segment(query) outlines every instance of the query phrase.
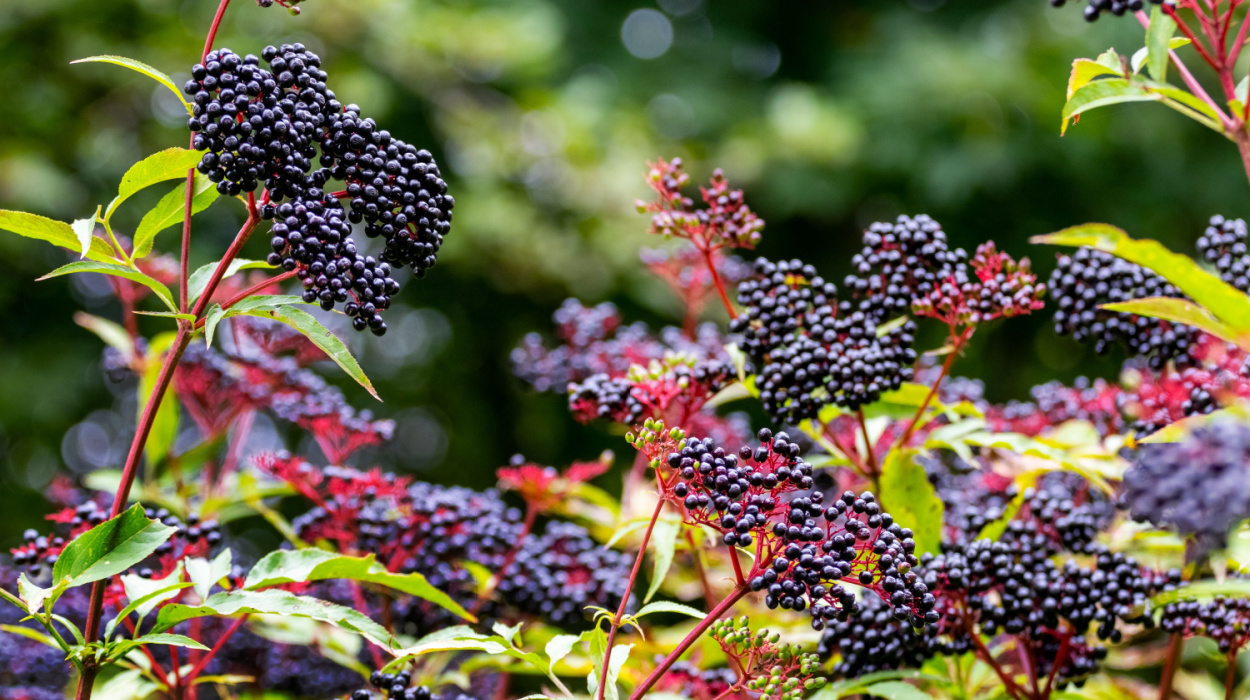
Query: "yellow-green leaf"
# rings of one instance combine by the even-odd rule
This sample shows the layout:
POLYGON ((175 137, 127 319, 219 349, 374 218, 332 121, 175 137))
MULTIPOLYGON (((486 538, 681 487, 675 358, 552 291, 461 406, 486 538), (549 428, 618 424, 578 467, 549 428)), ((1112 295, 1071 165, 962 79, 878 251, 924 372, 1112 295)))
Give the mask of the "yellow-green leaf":
POLYGON ((202 156, 199 152, 190 149, 177 147, 167 149, 151 155, 133 165, 123 176, 119 187, 118 194, 106 209, 103 218, 107 221, 120 205, 128 198, 144 188, 160 182, 181 178, 185 179, 189 170, 198 164, 202 156))
MULTIPOLYGON (((134 246, 133 257, 137 259, 146 256, 151 252, 154 240, 157 234, 168 227, 184 222, 186 190, 185 180, 160 200, 154 208, 144 215, 134 234, 134 246)), ((192 201, 192 213, 199 213, 212 204, 219 196, 214 183, 198 172, 195 174, 192 201)))
POLYGON ((173 311, 177 311, 171 292, 163 283, 135 269, 114 263, 87 261, 77 261, 61 267, 37 279, 41 281, 69 274, 92 272, 121 277, 148 287, 173 311))
POLYGON ((113 55, 98 55, 72 61, 71 64, 94 62, 108 63, 128 68, 152 78, 172 91, 178 98, 190 114, 193 110, 186 100, 182 92, 165 73, 145 63, 125 57, 113 55))
MULTIPOLYGON (((0 230, 5 230, 29 238, 46 241, 77 253, 82 253, 82 244, 77 233, 70 224, 29 213, 5 210, 0 210, 0 230)), ((93 236, 89 242, 89 247, 85 254, 88 259, 100 262, 114 263, 118 262, 110 245, 100 238, 93 236)))
POLYGON ((944 506, 928 478, 924 468, 915 458, 915 450, 899 448, 889 452, 882 469, 879 497, 884 510, 888 511, 901 526, 912 529, 918 555, 926 553, 937 553, 940 547, 944 506))
POLYGON ((249 311, 246 315, 275 319, 297 330, 311 341, 375 398, 381 400, 371 382, 365 374, 350 351, 340 338, 334 334, 307 312, 294 306, 285 305, 277 308, 249 311))

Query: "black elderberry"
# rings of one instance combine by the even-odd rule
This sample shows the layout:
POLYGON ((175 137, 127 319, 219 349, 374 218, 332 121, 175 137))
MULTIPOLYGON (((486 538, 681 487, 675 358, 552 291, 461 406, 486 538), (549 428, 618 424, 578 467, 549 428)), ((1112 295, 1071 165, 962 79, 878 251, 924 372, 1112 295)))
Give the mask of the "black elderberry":
POLYGON ((1215 266, 1222 280, 1243 292, 1250 291, 1250 257, 1247 250, 1247 223, 1242 219, 1227 219, 1222 216, 1217 215, 1210 218, 1209 225, 1196 242, 1197 251, 1209 263, 1215 266))

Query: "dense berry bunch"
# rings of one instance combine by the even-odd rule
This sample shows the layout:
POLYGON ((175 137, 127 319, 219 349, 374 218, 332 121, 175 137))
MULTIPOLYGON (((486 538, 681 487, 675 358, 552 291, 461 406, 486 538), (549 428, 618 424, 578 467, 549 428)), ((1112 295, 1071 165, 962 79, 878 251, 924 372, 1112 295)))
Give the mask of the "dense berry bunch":
POLYGON ((949 450, 916 458, 925 468, 929 480, 944 505, 943 518, 943 542, 965 543, 977 539, 982 529, 988 524, 1002 517, 1019 492, 1011 479, 965 461, 949 450))
POLYGON ((798 458, 799 448, 784 432, 774 435, 766 429, 758 434, 762 445, 753 449, 745 445, 735 455, 707 440, 692 439, 667 457, 666 463, 675 475, 667 495, 685 508, 688 518, 722 533, 726 546, 755 547, 756 561, 749 584, 753 591, 766 591, 765 603, 768 607, 801 610, 811 606, 814 627, 820 628, 829 620, 845 617, 855 604, 855 596, 844 584, 868 588, 890 602, 900 619, 911 620, 917 627, 928 623, 934 600, 910 569, 916 562, 911 531, 900 527, 880 507, 871 492, 856 496, 852 491, 826 501, 822 492, 813 491, 812 466, 798 458), (802 490, 806 495, 789 497, 802 490))
POLYGON ((575 418, 584 422, 599 418, 631 426, 637 425, 646 418, 659 419, 671 418, 683 423, 690 417, 699 413, 707 401, 736 378, 734 368, 727 362, 719 360, 698 361, 689 356, 669 355, 662 360, 652 361, 646 366, 633 366, 624 377, 613 377, 607 374, 592 375, 582 382, 569 384, 569 407, 575 418))
POLYGON ((753 695, 758 693, 761 700, 799 700, 808 693, 826 686, 826 682, 819 658, 816 654, 805 652, 797 645, 780 642, 780 636, 763 628, 753 634, 747 617, 722 620, 711 627, 708 633, 742 672, 742 678, 735 684, 753 695))
POLYGON ((1178 601, 1165 605, 1161 613, 1160 626, 1165 632, 1181 634, 1187 636, 1205 636, 1214 640, 1223 654, 1234 654, 1244 648, 1250 640, 1250 598, 1228 598, 1220 596, 1209 602, 1203 603, 1193 600, 1178 601))
POLYGON ((1250 480, 1247 476, 1250 463, 1250 427, 1240 421, 1225 420, 1195 429, 1180 442, 1143 444, 1123 479, 1122 501, 1135 519, 1174 529, 1185 535, 1193 535, 1204 546, 1222 546, 1232 525, 1250 516, 1250 480))
MULTIPOLYGON (((1103 13, 1109 13, 1115 16, 1123 16, 1124 14, 1143 10, 1147 5, 1146 0, 1088 0, 1084 12, 1084 16, 1087 21, 1093 22, 1100 18, 1103 13)), ((1067 0, 1049 0, 1052 7, 1062 7, 1066 4, 1067 0)), ((1154 4, 1160 4, 1165 0, 1148 0, 1154 4)))
MULTIPOLYGON (((378 692, 383 700, 429 700, 441 698, 445 700, 473 700, 469 696, 456 692, 436 695, 426 686, 412 686, 412 672, 404 671, 396 673, 384 673, 380 671, 374 671, 370 676, 369 685, 378 692)), ((366 687, 352 692, 345 700, 375 700, 376 696, 366 687)))
POLYGON ((554 521, 548 523, 542 537, 528 537, 501 578, 498 589, 502 600, 521 612, 541 617, 558 626, 567 627, 581 627, 588 616, 586 609, 589 605, 615 610, 620 604, 633 562, 629 555, 600 545, 581 527, 568 523, 554 521))
POLYGON ((1149 434, 1188 416, 1211 413, 1222 405, 1250 396, 1250 377, 1246 352, 1203 335, 1191 353, 1201 364, 1176 371, 1154 371, 1128 363, 1122 373, 1122 383, 1131 388, 1120 400, 1120 409, 1131 422, 1129 426, 1140 434, 1149 434))
POLYGON ((1183 365, 1189 361, 1189 352, 1196 339, 1196 330, 1182 324, 1102 309, 1101 305, 1148 297, 1183 297, 1181 291, 1153 272, 1103 251, 1082 247, 1071 255, 1060 255, 1048 286, 1057 307, 1054 317, 1055 331, 1061 335, 1070 335, 1077 341, 1091 341, 1097 354, 1104 354, 1117 342, 1125 344, 1131 356, 1147 357, 1151 367, 1158 369, 1171 360, 1183 365))
POLYGON ((757 279, 745 281, 739 286, 739 302, 746 308, 731 325, 731 331, 742 335, 741 347, 758 369, 760 398, 766 410, 780 422, 795 422, 816 416, 822 406, 832 403, 852 410, 877 400, 882 392, 892 390, 911 378, 916 355, 913 348, 915 325, 911 322, 878 329, 878 315, 858 309, 839 317, 836 286, 820 278, 813 267, 796 260, 773 263, 760 257, 755 264, 757 279))
POLYGON ((1056 658, 1064 634, 1078 642, 1093 627, 1101 640, 1119 641, 1121 633, 1116 626, 1117 620, 1150 626, 1152 619, 1144 613, 1149 597, 1180 582, 1180 571, 1159 574, 1143 570, 1133 559, 1099 549, 1092 568, 1085 568, 1072 561, 1059 565, 1021 540, 996 542, 980 540, 964 545, 951 545, 943 554, 922 560, 923 581, 938 595, 942 620, 938 628, 956 644, 968 644, 968 635, 1005 633, 1017 637, 1035 666, 1043 661, 1042 654, 1050 654, 1047 662, 1060 664, 1056 677, 1057 688, 1080 682, 1097 668, 1095 663, 1104 652, 1074 644, 1064 658, 1056 658))
POLYGON ((689 183, 689 175, 684 172, 682 159, 676 158, 670 161, 661 160, 652 165, 645 180, 658 196, 658 201, 651 203, 638 201, 638 211, 652 213, 650 233, 689 240, 701 253, 709 254, 724 247, 753 248, 759 243, 764 223, 746 204, 742 190, 731 190, 727 180, 720 168, 714 171, 708 187, 700 188, 705 207, 697 210, 692 199, 683 195, 680 190, 689 183))
POLYGON ((1223 281, 1244 292, 1250 291, 1250 253, 1247 249, 1248 228, 1244 219, 1227 219, 1222 216, 1217 215, 1210 218, 1209 225, 1196 242, 1197 252, 1208 262, 1214 265, 1223 281))
POLYGON ((909 313, 915 300, 927 298, 945 282, 953 279, 958 286, 969 281, 966 270, 967 254, 961 248, 949 249, 945 233, 939 224, 927 215, 913 217, 901 216, 893 223, 881 222, 873 224, 863 233, 863 249, 851 259, 855 272, 846 277, 842 286, 852 298, 859 301, 858 308, 880 320, 909 313))
POLYGON ((818 655, 827 660, 837 653, 838 659, 831 670, 835 677, 852 678, 881 671, 905 668, 919 668, 926 660, 939 653, 963 653, 967 649, 950 649, 941 641, 933 628, 917 630, 907 623, 897 619, 887 604, 876 596, 864 596, 847 620, 836 620, 829 623, 822 633, 817 649, 818 655))
POLYGON ((454 201, 430 152, 410 145, 378 127, 372 119, 362 118, 358 107, 351 105, 332 118, 322 139, 322 162, 334 179, 346 181, 351 222, 364 222, 366 235, 372 238, 380 236, 386 241, 382 259, 397 266, 410 266, 419 278, 434 264, 445 235, 450 231, 454 201))
POLYGON ((1045 286, 1038 283, 1027 258, 1017 261, 1004 253, 999 252, 992 241, 979 246, 968 267, 958 262, 952 266, 952 274, 942 280, 928 293, 912 300, 911 309, 914 314, 939 320, 945 323, 951 328, 974 325, 996 319, 1028 314, 1044 306, 1045 286))
POLYGON ((1002 406, 990 406, 986 412, 986 420, 994 430, 1016 432, 1035 437, 1070 420, 1089 421, 1102 435, 1119 434, 1125 425, 1120 410, 1125 399, 1122 387, 1102 379, 1091 380, 1079 376, 1070 387, 1054 380, 1030 389, 1031 402, 1012 401, 1002 406))
POLYGON ((697 360, 726 360, 723 337, 715 325, 710 323, 698 326, 692 339, 676 327, 665 327, 655 335, 642 323, 624 325, 616 306, 607 302, 591 307, 584 306, 577 299, 567 299, 553 315, 555 334, 561 343, 549 349, 539 333, 528 333, 511 353, 512 368, 517 377, 538 391, 566 392, 570 383, 581 382, 598 373, 615 379, 622 377, 635 365, 648 366, 652 361, 675 355, 691 357, 697 360))

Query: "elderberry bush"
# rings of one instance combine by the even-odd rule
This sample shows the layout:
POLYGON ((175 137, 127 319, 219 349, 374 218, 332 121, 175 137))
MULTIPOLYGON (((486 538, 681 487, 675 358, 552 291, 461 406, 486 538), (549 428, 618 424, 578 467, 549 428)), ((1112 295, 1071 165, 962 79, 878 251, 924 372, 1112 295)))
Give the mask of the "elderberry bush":
POLYGON ((1185 535, 1192 535, 1204 547, 1221 547, 1226 541, 1230 528, 1250 515, 1250 481, 1247 477, 1247 468, 1250 463, 1250 427, 1237 420, 1225 420, 1198 427, 1179 442, 1142 444, 1125 476, 1122 502, 1133 518, 1176 530, 1185 535))

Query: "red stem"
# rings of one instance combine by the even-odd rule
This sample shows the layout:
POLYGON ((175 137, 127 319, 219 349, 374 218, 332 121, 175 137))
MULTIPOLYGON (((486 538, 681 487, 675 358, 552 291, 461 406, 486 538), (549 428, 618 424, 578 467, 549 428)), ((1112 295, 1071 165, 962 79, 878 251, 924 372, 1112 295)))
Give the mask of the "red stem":
POLYGON ((1232 700, 1234 692, 1237 667, 1237 649, 1233 649, 1226 655, 1227 669, 1225 676, 1225 700, 1232 700))
POLYGON ((697 574, 701 583, 704 595, 705 602, 709 608, 714 607, 716 601, 714 593, 708 578, 707 573, 698 550, 691 531, 688 529, 683 528, 684 534, 688 544, 697 574))
POLYGON ((749 589, 745 584, 739 584, 725 599, 709 612, 683 640, 639 686, 634 689, 629 700, 639 700, 702 635, 705 631, 717 621, 748 593, 749 589))
POLYGON ((1183 636, 1179 633, 1173 633, 1169 641, 1165 663, 1159 689, 1159 700, 1171 700, 1173 680, 1178 663, 1183 642, 1183 636))
POLYGON ((207 56, 210 51, 223 18, 230 1, 231 0, 221 0, 207 35, 201 57, 201 63, 207 60, 207 56))
POLYGON ((1070 649, 1071 635, 1069 631, 1063 638, 1059 649, 1052 663, 1052 668, 1048 676, 1042 698, 1049 698, 1058 671, 1063 664, 1066 663, 1068 654, 1070 649))
POLYGON ((211 650, 204 655, 197 664, 187 675, 184 682, 189 685, 199 676, 215 656, 224 646, 233 635, 245 622, 249 615, 245 614, 235 620, 231 625, 221 636, 217 641, 211 650))
POLYGON ((900 437, 896 445, 900 447, 905 446, 919 426, 920 419, 938 392, 941 383, 949 373, 956 357, 971 336, 971 327, 954 338, 951 351, 943 363, 940 374, 931 387, 923 402, 916 412, 907 428, 900 437))
POLYGON ((865 415, 861 406, 857 411, 857 418, 865 444, 866 461, 865 464, 865 471, 873 482, 875 486, 880 475, 876 459, 874 446, 870 438, 867 428, 865 415))
POLYGON ((646 530, 620 603, 611 623, 607 639, 605 657, 597 692, 597 700, 604 700, 608 678, 608 670, 614 642, 624 616, 631 592, 639 573, 653 529, 662 511, 665 502, 662 484, 655 510, 646 530))
POLYGON ((707 248, 702 250, 705 261, 715 287, 722 302, 728 313, 730 319, 735 319, 738 314, 730 301, 718 272, 713 258, 715 249, 707 248))
POLYGON ((729 555, 735 572, 736 582, 740 586, 745 584, 745 578, 738 557, 736 547, 729 547, 729 555))

